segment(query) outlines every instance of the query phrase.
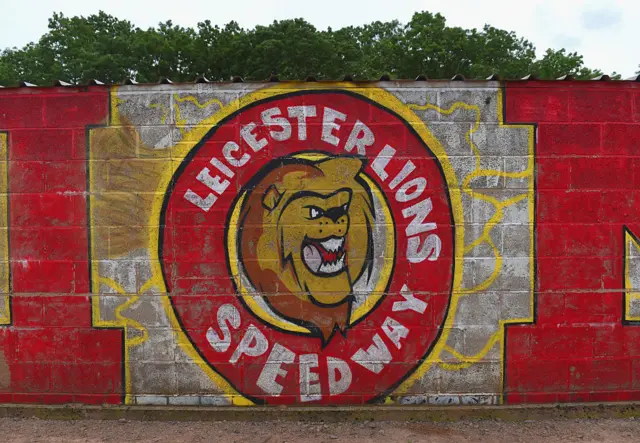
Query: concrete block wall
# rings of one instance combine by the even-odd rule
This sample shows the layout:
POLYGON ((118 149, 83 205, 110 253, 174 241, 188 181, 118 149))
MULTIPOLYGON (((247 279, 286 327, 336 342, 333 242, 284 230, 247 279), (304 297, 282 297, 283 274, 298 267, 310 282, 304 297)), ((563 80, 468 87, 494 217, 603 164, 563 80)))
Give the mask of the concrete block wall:
POLYGON ((640 226, 636 221, 640 127, 640 90, 634 82, 486 82, 274 83, 188 84, 0 89, 0 402, 181 405, 481 404, 635 400, 640 393, 640 226))

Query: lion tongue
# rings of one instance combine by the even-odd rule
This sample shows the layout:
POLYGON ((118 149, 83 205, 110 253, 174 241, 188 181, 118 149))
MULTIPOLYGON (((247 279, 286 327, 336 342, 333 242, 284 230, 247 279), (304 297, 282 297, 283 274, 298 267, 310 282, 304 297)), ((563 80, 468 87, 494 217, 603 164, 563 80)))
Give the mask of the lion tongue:
POLYGON ((319 250, 316 246, 312 245, 306 245, 303 250, 303 256, 306 263, 310 268, 313 272, 317 272, 321 266, 323 261, 321 254, 319 250))
POLYGON ((322 258, 323 262, 333 263, 333 262, 337 261, 338 257, 338 253, 333 251, 331 251, 321 250, 322 258))

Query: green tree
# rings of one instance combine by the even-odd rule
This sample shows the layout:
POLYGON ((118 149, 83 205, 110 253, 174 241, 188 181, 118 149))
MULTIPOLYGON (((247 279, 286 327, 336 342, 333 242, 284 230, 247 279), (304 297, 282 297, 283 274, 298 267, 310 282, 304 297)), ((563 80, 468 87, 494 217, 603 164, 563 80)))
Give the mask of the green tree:
POLYGON ((0 84, 13 85, 22 80, 38 84, 49 84, 58 79, 74 82, 84 82, 93 78, 109 82, 119 82, 126 78, 134 78, 141 82, 156 82, 161 76, 177 81, 190 81, 202 75, 212 80, 228 80, 236 74, 251 80, 264 80, 274 71, 281 79, 303 79, 310 74, 322 79, 338 79, 347 74, 355 74, 358 79, 376 79, 385 73, 397 78, 414 78, 421 73, 433 78, 449 78, 456 74, 462 74, 470 78, 483 78, 493 73, 509 78, 519 78, 530 73, 546 78, 556 78, 567 73, 583 79, 602 74, 599 70, 586 68, 581 55, 561 49, 549 49, 538 59, 532 43, 512 32, 486 25, 480 30, 448 26, 444 16, 427 12, 417 12, 406 25, 397 21, 375 22, 361 26, 350 26, 340 29, 317 30, 314 26, 302 19, 276 21, 266 26, 243 29, 235 21, 221 27, 206 21, 199 23, 195 29, 182 27, 167 21, 145 30, 103 12, 88 16, 67 17, 55 12, 49 21, 48 30, 38 41, 19 48, 8 48, 0 52, 0 84))
POLYGON ((249 79, 266 79, 273 71, 285 79, 302 79, 311 74, 321 77, 325 76, 325 66, 331 66, 333 54, 331 43, 326 33, 318 32, 315 27, 302 19, 291 20, 275 21, 270 26, 257 26, 254 30, 247 32, 243 48, 247 54, 242 63, 242 74, 249 79))
POLYGON ((49 32, 45 34, 35 46, 37 59, 42 69, 33 73, 37 82, 47 84, 59 79, 75 82, 83 82, 93 78, 110 82, 119 81, 135 74, 140 54, 136 47, 140 31, 127 21, 100 12, 87 18, 81 17, 66 18, 63 14, 55 13, 49 21, 49 32))
POLYGON ((244 75, 244 61, 249 55, 250 50, 246 37, 246 31, 239 26, 237 22, 230 22, 221 28, 217 25, 213 26, 209 20, 197 24, 197 34, 194 39, 193 46, 193 70, 192 75, 204 76, 210 80, 217 81, 229 80, 234 75, 244 75))
POLYGON ((532 43, 525 39, 519 37, 514 33, 486 25, 481 33, 477 33, 473 42, 473 50, 476 55, 475 61, 470 67, 468 74, 470 78, 485 78, 492 74, 498 74, 506 78, 520 78, 528 74, 535 59, 535 49, 532 43))
POLYGON ((403 56, 400 44, 404 37, 404 30, 398 21, 384 22, 377 21, 370 24, 355 28, 353 34, 355 38, 355 43, 359 46, 361 53, 361 57, 354 73, 362 79, 377 79, 383 74, 389 74, 395 77, 398 77, 399 64, 403 56))
POLYGON ((137 71, 131 73, 141 82, 151 82, 156 81, 161 77, 166 77, 176 81, 190 81, 194 79, 194 72, 197 55, 195 49, 196 32, 192 29, 176 26, 170 20, 159 24, 158 29, 152 28, 145 31, 138 31, 134 41, 132 47, 138 58, 136 63, 137 71))
POLYGON ((415 77, 416 74, 424 73, 431 78, 446 78, 458 73, 467 75, 474 62, 473 48, 478 37, 476 30, 467 30, 457 27, 447 27, 445 18, 441 15, 425 12, 414 14, 410 22, 405 26, 400 45, 402 49, 398 69, 399 76, 406 78, 415 77))
POLYGON ((567 53, 565 49, 556 50, 548 49, 540 60, 536 60, 532 65, 532 71, 541 77, 546 78, 557 78, 563 75, 571 75, 579 79, 590 79, 603 74, 598 70, 592 70, 584 67, 583 56, 579 55, 575 52, 567 53))
POLYGON ((20 49, 5 49, 0 55, 0 84, 11 85, 18 83, 21 79, 42 84, 49 80, 43 77, 49 74, 52 66, 44 63, 45 58, 42 48, 35 44, 31 43, 20 49))

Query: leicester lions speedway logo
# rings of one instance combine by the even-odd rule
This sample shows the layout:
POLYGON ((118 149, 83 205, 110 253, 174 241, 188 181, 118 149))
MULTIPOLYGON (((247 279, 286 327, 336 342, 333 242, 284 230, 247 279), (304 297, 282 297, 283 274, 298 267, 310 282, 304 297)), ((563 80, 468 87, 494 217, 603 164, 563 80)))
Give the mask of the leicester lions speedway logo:
POLYGON ((342 404, 372 402, 389 394, 421 366, 437 340, 448 308, 453 276, 454 227, 446 182, 439 160, 413 126, 386 105, 346 91, 313 91, 278 94, 251 102, 220 122, 194 147, 176 171, 162 209, 161 262, 173 309, 180 323, 202 360, 226 381, 224 389, 260 404, 342 404))

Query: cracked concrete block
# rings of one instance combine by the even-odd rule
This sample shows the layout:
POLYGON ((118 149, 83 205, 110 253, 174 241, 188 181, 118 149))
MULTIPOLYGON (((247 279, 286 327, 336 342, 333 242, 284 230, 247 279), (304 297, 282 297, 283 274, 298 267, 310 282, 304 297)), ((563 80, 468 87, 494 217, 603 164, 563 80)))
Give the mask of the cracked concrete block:
POLYGON ((464 377, 456 376, 456 372, 448 372, 442 371, 439 386, 440 392, 451 392, 466 393, 470 392, 489 393, 497 393, 501 392, 500 376, 501 366, 500 362, 496 361, 494 362, 480 362, 473 365, 466 369, 464 373, 464 377))
POLYGON ((439 106, 443 109, 449 109, 457 103, 461 103, 470 106, 477 107, 478 111, 472 111, 455 113, 453 117, 455 121, 466 121, 475 123, 476 121, 487 122, 497 122, 497 89, 484 89, 476 88, 474 89, 460 89, 442 90, 438 91, 439 106))
POLYGON ((504 257, 529 257, 532 252, 531 250, 533 233, 530 224, 512 224, 508 225, 504 225, 501 230, 502 232, 502 238, 500 251, 504 257))
POLYGON ((527 155, 529 151, 530 132, 528 128, 507 128, 496 125, 488 124, 482 125, 471 135, 471 139, 486 155, 495 156, 518 156, 527 155))
POLYGON ((164 406, 168 404, 168 397, 159 395, 139 395, 135 397, 136 404, 141 405, 145 405, 164 406))

